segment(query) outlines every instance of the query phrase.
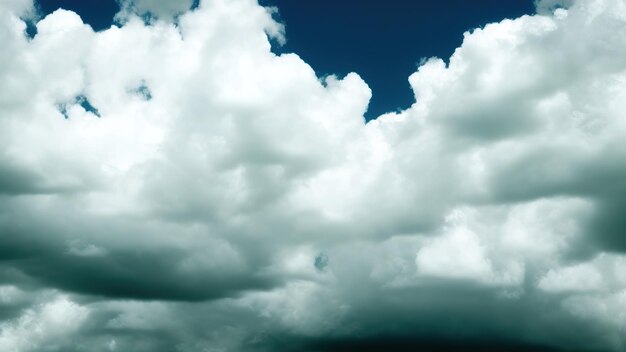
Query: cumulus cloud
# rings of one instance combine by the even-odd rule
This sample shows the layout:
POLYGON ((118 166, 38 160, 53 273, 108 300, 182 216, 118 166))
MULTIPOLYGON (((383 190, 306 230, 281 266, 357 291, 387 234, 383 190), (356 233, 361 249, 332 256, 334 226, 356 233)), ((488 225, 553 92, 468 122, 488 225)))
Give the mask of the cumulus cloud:
POLYGON ((4 351, 99 351, 297 351, 456 349, 547 350, 551 349, 622 350, 625 346, 626 288, 625 264, 626 122, 623 116, 626 88, 626 8, 621 0, 539 1, 537 15, 505 20, 465 33, 463 43, 448 60, 429 58, 408 79, 417 99, 410 108, 366 123, 363 117, 372 93, 357 73, 320 78, 297 54, 274 54, 270 40, 284 41, 285 28, 272 17, 275 12, 252 0, 158 1, 121 1, 120 24, 96 33, 74 12, 59 10, 38 21, 36 36, 28 38, 24 20, 34 4, 15 0, 0 3, 0 270, 0 345, 4 351))
POLYGON ((169 21, 173 20, 175 16, 177 16, 191 9, 195 2, 191 0, 176 1, 158 0, 137 0, 133 1, 125 0, 118 0, 121 10, 115 17, 119 20, 126 20, 134 14, 141 16, 147 19, 154 18, 169 21))
POLYGON ((70 335, 78 330, 87 317, 89 311, 64 297, 54 297, 49 301, 39 304, 36 309, 28 309, 18 318, 13 321, 6 321, 0 325, 0 347, 7 351, 40 351, 44 349, 55 350, 60 350, 72 345, 71 341, 64 340, 66 336, 70 335))

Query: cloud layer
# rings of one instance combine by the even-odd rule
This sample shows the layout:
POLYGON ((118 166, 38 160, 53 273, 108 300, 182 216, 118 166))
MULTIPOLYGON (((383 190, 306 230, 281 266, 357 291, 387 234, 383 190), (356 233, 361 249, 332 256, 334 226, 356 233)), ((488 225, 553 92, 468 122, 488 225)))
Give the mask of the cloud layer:
POLYGON ((29 39, 24 20, 34 16, 33 4, 26 0, 11 0, 0 3, 0 239, 0 350, 12 351, 249 351, 486 350, 623 350, 626 346, 626 143, 626 5, 620 0, 580 0, 573 3, 539 2, 538 14, 494 23, 467 33, 448 63, 435 57, 424 61, 409 79, 417 101, 409 109, 363 122, 371 91, 357 73, 321 78, 295 54, 274 55, 270 40, 280 43, 286 38, 283 26, 272 18, 275 9, 262 8, 253 0, 204 0, 191 11, 192 2, 139 1, 123 3, 119 26, 95 33, 77 14, 60 9, 37 22, 37 34, 29 39), (156 15, 147 24, 145 13, 156 15))

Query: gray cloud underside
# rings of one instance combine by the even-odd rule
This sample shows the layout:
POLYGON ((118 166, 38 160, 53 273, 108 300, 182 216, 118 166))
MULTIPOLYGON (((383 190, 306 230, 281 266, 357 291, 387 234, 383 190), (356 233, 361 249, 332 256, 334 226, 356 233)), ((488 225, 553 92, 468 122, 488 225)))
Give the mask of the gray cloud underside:
POLYGON ((283 42, 285 29, 271 17, 275 13, 251 0, 204 0, 192 11, 192 1, 120 1, 119 25, 96 33, 73 12, 60 10, 37 21, 37 36, 28 39, 24 20, 38 17, 29 0, 11 0, 0 3, 0 238, 0 351, 443 351, 620 351, 626 348, 626 118, 626 5, 620 0, 539 1, 536 15, 507 20, 470 31, 447 64, 435 57, 424 61, 409 79, 417 101, 409 109, 363 123, 371 91, 356 73, 321 78, 295 54, 273 55, 268 38, 283 42))

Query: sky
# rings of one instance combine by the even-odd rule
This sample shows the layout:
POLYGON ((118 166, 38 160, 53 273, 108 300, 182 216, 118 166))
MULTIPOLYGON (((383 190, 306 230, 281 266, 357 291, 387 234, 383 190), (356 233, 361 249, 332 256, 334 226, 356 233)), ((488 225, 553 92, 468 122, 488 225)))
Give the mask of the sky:
MULTIPOLYGON (((407 79, 417 68, 420 61, 433 57, 439 57, 447 61, 462 41, 464 32, 504 18, 514 18, 535 12, 534 0, 517 0, 513 1, 485 0, 472 2, 455 0, 425 1, 386 0, 383 11, 379 0, 309 0, 303 1, 281 0, 262 0, 260 4, 277 8, 275 16, 286 28, 287 36, 285 44, 273 43, 273 53, 296 53, 315 70, 319 77, 333 74, 342 76, 357 71, 373 92, 365 117, 369 120, 387 112, 393 112, 408 108, 415 101, 407 79)), ((107 29, 113 24, 116 13, 120 10, 120 5, 114 0, 85 1, 81 0, 37 0, 41 15, 46 15, 61 7, 74 11, 95 30, 107 29)), ((181 7, 189 6, 189 1, 183 1, 181 7)))
POLYGON ((462 41, 464 32, 492 22, 534 13, 534 4, 532 0, 501 1, 497 0, 465 1, 454 0, 424 1, 391 0, 383 2, 374 0, 318 0, 314 1, 266 0, 260 4, 278 7, 279 12, 277 18, 286 25, 287 41, 284 46, 276 48, 278 52, 295 52, 316 71, 318 76, 333 74, 340 75, 356 72, 367 82, 373 93, 365 117, 369 120, 385 113, 406 109, 415 101, 407 79, 417 68, 420 61, 432 57, 439 57, 447 61, 462 41))
POLYGON ((0 2, 0 349, 4 351, 201 351, 284 352, 391 351, 623 351, 626 347, 626 122, 626 4, 621 0, 543 0, 536 2, 466 2, 450 10, 448 2, 361 4, 362 11, 350 11, 349 2, 258 2, 254 0, 121 0, 114 2, 8 0, 0 2))

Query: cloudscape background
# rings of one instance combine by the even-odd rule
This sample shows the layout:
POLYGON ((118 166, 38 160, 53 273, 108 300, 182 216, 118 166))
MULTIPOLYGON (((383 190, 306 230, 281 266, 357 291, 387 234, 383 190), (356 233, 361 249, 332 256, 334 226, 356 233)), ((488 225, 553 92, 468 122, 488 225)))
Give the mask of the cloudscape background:
POLYGON ((0 342, 1 351, 623 351, 626 345, 626 3, 621 0, 538 1, 535 14, 497 21, 467 32, 450 58, 425 58, 408 79, 415 99, 411 106, 366 122, 365 116, 373 92, 358 73, 320 76, 295 53, 273 51, 290 37, 276 8, 265 7, 252 0, 207 0, 199 1, 121 0, 114 27, 95 31, 73 12, 61 9, 42 17, 30 0, 0 1, 0 342))

